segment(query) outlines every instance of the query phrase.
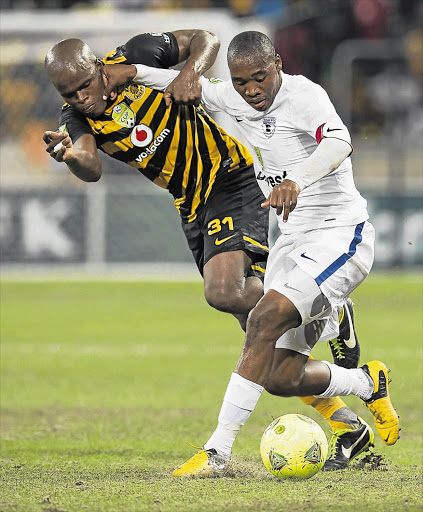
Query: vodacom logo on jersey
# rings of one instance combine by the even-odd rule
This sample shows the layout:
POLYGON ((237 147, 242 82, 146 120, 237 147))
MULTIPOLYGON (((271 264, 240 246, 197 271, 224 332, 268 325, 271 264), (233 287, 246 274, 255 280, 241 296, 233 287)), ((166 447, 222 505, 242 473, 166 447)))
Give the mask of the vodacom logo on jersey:
POLYGON ((137 162, 142 162, 146 158, 151 155, 155 152, 166 137, 170 132, 170 130, 166 128, 162 130, 158 136, 153 140, 153 132, 150 127, 144 124, 141 124, 134 127, 131 134, 131 141, 135 147, 142 147, 146 148, 136 159, 137 162))

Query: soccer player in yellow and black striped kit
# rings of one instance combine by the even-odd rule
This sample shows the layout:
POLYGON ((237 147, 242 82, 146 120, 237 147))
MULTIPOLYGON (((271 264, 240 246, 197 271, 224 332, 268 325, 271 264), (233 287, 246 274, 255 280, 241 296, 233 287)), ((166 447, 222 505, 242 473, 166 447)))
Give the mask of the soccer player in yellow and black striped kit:
MULTIPOLYGON (((45 132, 44 137, 48 151, 56 160, 65 162, 74 174, 85 181, 97 181, 101 175, 101 163, 97 149, 135 168, 150 180, 171 193, 182 220, 182 226, 198 267, 204 278, 205 295, 208 302, 217 309, 235 314, 244 329, 248 313, 262 296, 262 277, 268 250, 268 212, 260 207, 264 197, 256 182, 251 156, 245 147, 216 124, 201 107, 194 106, 195 98, 187 98, 184 106, 173 103, 168 109, 161 92, 131 83, 123 91, 103 100, 108 81, 105 64, 128 64, 141 62, 158 67, 170 67, 187 58, 185 67, 193 67, 198 78, 211 65, 217 52, 210 48, 216 42, 204 31, 178 31, 173 33, 138 35, 108 54, 102 61, 97 59, 86 44, 76 39, 62 41, 50 49, 46 57, 46 68, 54 85, 66 102, 60 117, 61 132, 45 132), (56 147, 61 140, 63 147, 56 147)), ((186 90, 195 89, 195 80, 189 70, 186 90)))

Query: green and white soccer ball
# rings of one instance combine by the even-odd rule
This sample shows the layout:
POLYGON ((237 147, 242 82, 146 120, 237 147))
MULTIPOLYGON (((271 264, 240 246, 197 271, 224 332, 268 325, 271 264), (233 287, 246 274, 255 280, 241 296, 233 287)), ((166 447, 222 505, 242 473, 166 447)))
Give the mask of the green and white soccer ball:
POLYGON ((300 414, 287 414, 276 419, 267 427, 262 437, 260 448, 261 456, 264 464, 270 473, 281 479, 293 478, 298 479, 306 479, 315 475, 322 467, 327 457, 328 445, 326 437, 321 427, 312 419, 300 414))

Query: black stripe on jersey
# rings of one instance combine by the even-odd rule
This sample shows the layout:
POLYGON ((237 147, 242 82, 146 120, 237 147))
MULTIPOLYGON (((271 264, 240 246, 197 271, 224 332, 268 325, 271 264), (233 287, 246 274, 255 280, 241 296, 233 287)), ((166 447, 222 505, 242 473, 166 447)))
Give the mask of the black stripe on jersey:
MULTIPOLYGON (((165 128, 169 129, 170 133, 160 144, 160 146, 150 160, 148 166, 155 167, 158 176, 165 165, 165 164, 171 144, 177 120, 178 109, 176 104, 172 101, 171 106, 171 110, 165 128)), ((167 108, 164 100, 162 100, 152 118, 150 125, 154 132, 157 130, 166 113, 167 108)))
MULTIPOLYGON (((189 177, 188 184, 185 195, 186 195, 186 199, 180 208, 180 214, 184 217, 188 217, 192 212, 192 203, 196 189, 197 185, 197 176, 198 158, 198 154, 195 149, 192 153, 191 163, 189 170, 189 177)), ((195 123, 193 120, 191 123, 192 140, 195 141, 195 123)))
MULTIPOLYGON (((151 107, 152 104, 159 94, 164 94, 159 91, 153 90, 152 91, 148 97, 143 103, 136 115, 136 124, 139 124, 140 121, 146 114, 151 107)), ((164 103, 163 99, 160 105, 164 104, 164 103)))
POLYGON ((199 142, 198 147, 200 153, 203 166, 202 179, 202 185, 200 195, 200 204, 204 204, 205 195, 208 187, 210 177, 210 173, 213 167, 205 136, 204 129, 203 121, 201 116, 197 116, 197 130, 198 138, 199 142))
POLYGON ((201 113, 199 114, 204 121, 209 127, 214 140, 216 143, 217 148, 221 156, 221 161, 223 162, 229 159, 229 153, 228 148, 222 137, 221 133, 219 131, 213 123, 209 121, 208 116, 201 113))
MULTIPOLYGON (((169 182, 168 189, 171 194, 175 197, 180 197, 181 193, 185 167, 186 167, 186 152, 187 130, 186 123, 182 119, 182 114, 177 121, 179 124, 180 136, 179 143, 175 160, 175 171, 172 176, 169 182)), ((175 105, 176 109, 175 114, 177 117, 179 111, 183 111, 185 107, 176 105, 172 101, 172 107, 175 105)))
MULTIPOLYGON (((101 146, 107 142, 115 142, 120 141, 128 137, 132 133, 133 128, 129 128, 121 127, 122 128, 114 132, 106 134, 95 134, 95 138, 96 140, 97 146, 101 148, 101 146)), ((121 152, 126 154, 128 152, 121 152)), ((114 153, 113 155, 113 156, 118 153, 114 153)))
MULTIPOLYGON (((235 141, 234 140, 234 144, 236 148, 237 153, 239 157, 240 161, 239 167, 243 167, 247 166, 246 160, 245 160, 244 156, 243 156, 238 143, 235 141)), ((233 140, 232 137, 231 139, 233 140)))

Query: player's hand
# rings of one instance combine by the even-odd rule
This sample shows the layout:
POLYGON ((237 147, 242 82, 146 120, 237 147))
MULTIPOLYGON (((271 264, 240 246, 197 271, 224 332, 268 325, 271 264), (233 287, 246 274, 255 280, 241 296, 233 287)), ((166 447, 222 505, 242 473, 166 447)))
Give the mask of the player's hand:
POLYGON ((105 89, 103 95, 103 100, 111 99, 113 101, 123 90, 128 83, 131 82, 136 75, 137 71, 134 65, 120 64, 114 64, 112 65, 104 65, 102 69, 103 77, 103 81, 105 89))
POLYGON ((47 146, 46 150, 50 155, 54 159, 59 162, 69 162, 75 157, 74 150, 71 138, 67 132, 57 131, 46 131, 43 135, 43 139, 47 146))
POLYGON ((196 106, 200 105, 202 88, 201 84, 200 77, 195 71, 182 69, 178 76, 169 84, 164 94, 164 99, 168 107, 172 100, 178 104, 185 105, 196 106))
POLYGON ((271 207, 276 208, 276 214, 279 215, 283 212, 283 222, 287 222, 289 214, 294 210, 297 204, 297 199, 300 192, 300 188, 295 182, 288 179, 284 179, 283 182, 275 186, 272 190, 267 200, 260 205, 263 207, 271 207))

